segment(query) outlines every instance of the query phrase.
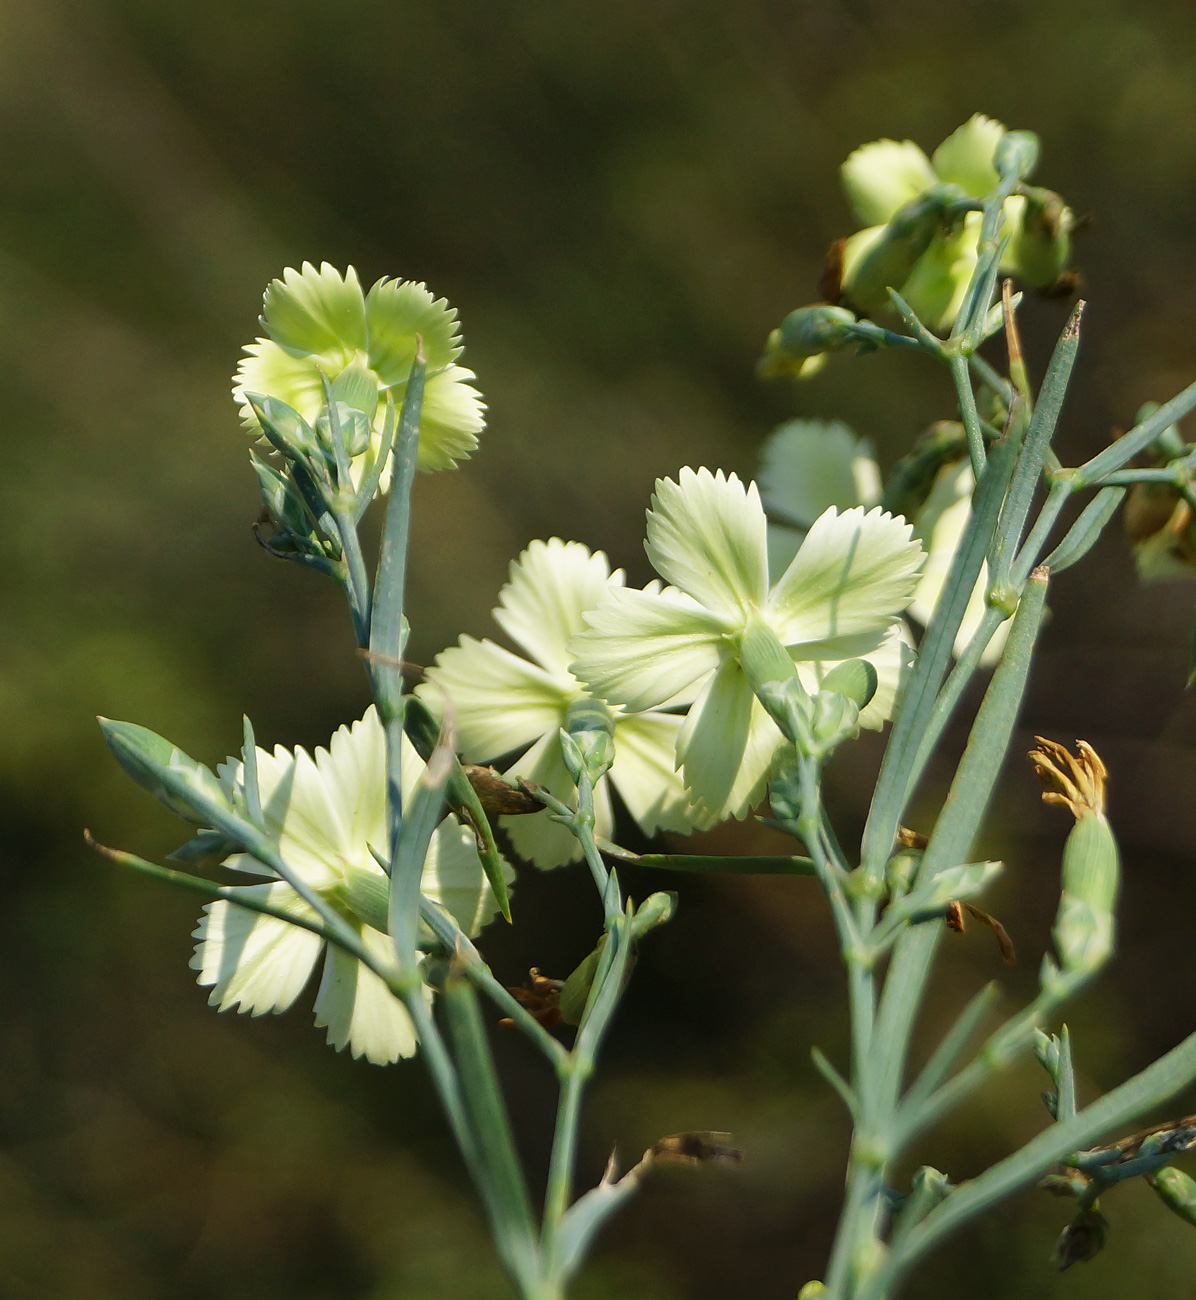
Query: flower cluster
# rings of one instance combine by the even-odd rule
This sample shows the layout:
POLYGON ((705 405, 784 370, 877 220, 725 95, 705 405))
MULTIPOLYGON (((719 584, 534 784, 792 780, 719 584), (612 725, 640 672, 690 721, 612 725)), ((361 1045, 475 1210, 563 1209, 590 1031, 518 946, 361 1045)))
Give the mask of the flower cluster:
MULTIPOLYGON (((939 330, 951 328, 976 265, 982 213, 959 204, 958 199, 982 199, 997 187, 999 179, 994 157, 1007 129, 999 122, 977 113, 938 146, 930 158, 912 141, 877 140, 851 153, 841 170, 848 201, 865 227, 842 243, 840 301, 859 312, 870 314, 888 309, 887 289, 891 284, 926 323, 939 330), (898 257, 875 258, 871 255, 885 246, 900 245, 904 278, 897 279, 898 257), (883 268, 890 277, 884 284, 875 273, 883 268)), ((1055 194, 1032 186, 1005 199, 1001 237, 1010 240, 1000 265, 1004 273, 1016 275, 1035 288, 1049 288, 1065 270, 1069 256, 1073 214, 1055 194)))
MULTIPOLYGON (((916 586, 922 553, 907 524, 879 510, 828 510, 816 520, 800 550, 775 583, 770 581, 765 516, 755 485, 703 469, 684 469, 677 480, 660 480, 647 521, 649 558, 670 586, 626 587, 621 573, 610 574, 605 556, 557 539, 532 544, 514 565, 494 617, 533 663, 488 642, 466 638, 439 656, 419 693, 435 706, 439 692, 447 699, 462 750, 468 759, 484 760, 527 748, 507 772, 535 780, 561 799, 572 789, 560 751, 559 733, 573 704, 593 696, 612 709, 616 758, 608 778, 644 831, 705 828, 730 816, 743 817, 760 798, 783 736, 754 695, 754 685, 740 662, 743 639, 761 624, 786 647, 806 688, 816 691, 829 670, 848 658, 867 658, 877 670, 878 689, 859 717, 862 726, 878 727, 890 715, 909 654, 898 621, 916 586)), ((544 867, 578 856, 563 829, 541 818, 511 818, 507 824, 518 852, 544 867)), ((599 834, 609 833, 610 806, 605 777, 595 791, 599 834)))
MULTIPOLYGON (((999 122, 977 113, 940 144, 929 158, 915 142, 884 139, 860 146, 842 165, 842 179, 848 201, 864 228, 832 245, 823 290, 828 305, 801 308, 771 335, 761 365, 763 374, 808 376, 820 368, 829 352, 847 345, 856 315, 895 322, 887 291, 894 288, 924 322, 941 333, 953 327, 978 260, 984 198, 996 189, 1000 180, 997 165, 1001 142, 1015 137, 999 122)), ((1057 193, 1022 182, 1004 200, 999 238, 1006 241, 1000 271, 1043 291, 1065 282, 1076 218, 1057 193)))
MULTIPOLYGON (((258 786, 264 820, 286 864, 355 928, 366 951, 386 964, 393 954, 387 931, 388 879, 373 855, 387 845, 386 754, 382 727, 372 706, 359 722, 336 731, 327 749, 317 748, 314 758, 303 749, 256 750, 258 786)), ((213 985, 210 1002, 222 1011, 235 1006, 252 1016, 287 1010, 306 986, 326 944, 319 934, 221 899, 206 906, 194 936, 198 941, 192 963, 201 985, 213 985)), ((329 944, 315 1001, 316 1025, 328 1029, 328 1043, 377 1064, 412 1055, 418 1042, 408 1013, 375 973, 340 948, 329 944)), ((434 833, 423 870, 422 892, 448 910, 466 933, 476 934, 498 910, 477 854, 472 831, 448 819, 434 833)), ((276 880, 236 887, 235 892, 312 923, 319 917, 288 883, 276 880)), ((413 747, 403 744, 402 783, 405 800, 412 797, 425 767, 413 747)), ((225 866, 264 878, 272 873, 246 853, 227 858, 225 866)), ((218 769, 222 782, 231 793, 243 780, 243 764, 231 759, 218 769)))

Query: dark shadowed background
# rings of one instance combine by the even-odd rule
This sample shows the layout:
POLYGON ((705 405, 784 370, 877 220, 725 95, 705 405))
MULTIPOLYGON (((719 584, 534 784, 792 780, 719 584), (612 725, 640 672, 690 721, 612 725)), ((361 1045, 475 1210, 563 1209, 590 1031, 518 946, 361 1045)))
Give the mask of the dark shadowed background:
MULTIPOLYGON (((1041 179, 1095 219, 1078 247, 1091 309, 1061 446, 1065 461, 1093 452, 1149 398, 1163 399, 1196 376, 1196 9, 1177 0, 673 0, 423 0, 6 0, 0 8, 0 391, 3 403, 0 807, 4 880, 0 975, 0 1295, 6 1300, 486 1300, 510 1296, 418 1063, 380 1070, 331 1053, 304 1006, 257 1023, 209 1010, 187 967, 196 904, 106 865, 83 849, 80 830, 151 856, 175 847, 179 827, 121 774, 100 744, 95 713, 147 723, 209 762, 236 748, 245 710, 263 743, 319 744, 368 702, 343 606, 333 587, 267 558, 248 531, 258 506, 228 383, 269 277, 306 259, 424 281, 458 306, 491 423, 472 462, 418 484, 411 653, 424 661, 463 631, 482 636, 508 563, 531 538, 558 534, 601 547, 643 582, 642 518, 654 478, 690 463, 752 474, 761 437, 788 415, 842 416, 875 441, 887 465, 929 421, 954 414, 946 378, 928 362, 884 355, 836 365, 806 387, 761 384, 752 371, 767 331, 814 290, 826 244, 852 229, 835 170, 853 146, 885 134, 931 147, 976 110, 1042 134, 1041 179)), ((662 1171, 605 1237, 576 1293, 583 1300, 786 1300, 821 1270, 838 1208, 847 1124, 808 1060, 811 1043, 846 1058, 843 983, 826 910, 810 882, 661 880, 640 872, 632 892, 676 885, 682 909, 645 950, 587 1111, 582 1177, 593 1182, 614 1142, 629 1159, 664 1132, 732 1129, 748 1156, 738 1170, 662 1171)), ((949 940, 931 1007, 940 1020, 987 978, 1002 977, 1012 1007, 1031 994, 1054 911, 1065 816, 1040 808, 1022 752, 1032 731, 1092 742, 1107 760, 1126 865, 1121 953, 1069 1017, 1088 1099, 1196 1029, 1196 701, 1184 692, 1193 584, 1139 588, 1117 527, 1088 562, 1059 581, 1017 744, 982 848, 1010 865, 992 900, 1023 956, 1008 974, 984 931, 949 940)), ((1107 1198, 1111 1240, 1102 1258, 1057 1278, 1045 1262, 1069 1207, 1030 1190, 957 1239, 909 1285, 917 1297, 1196 1297, 1196 1236, 1136 1185, 1107 1198)), ((591 947, 601 919, 584 877, 567 870, 519 882, 515 926, 487 932, 486 955, 511 983, 534 964, 561 976, 591 947)), ((1039 1068, 1029 1063, 996 1084, 917 1153, 961 1180, 1044 1125, 1039 1068)), ((530 1049, 504 1037, 498 1047, 529 1160, 544 1160, 553 1092, 530 1049)), ((846 838, 858 832, 879 750, 865 739, 835 762, 829 795, 846 838)), ((1033 299, 1022 322, 1037 375, 1068 306, 1033 299)), ((930 819, 946 768, 933 774, 919 816, 930 819)))

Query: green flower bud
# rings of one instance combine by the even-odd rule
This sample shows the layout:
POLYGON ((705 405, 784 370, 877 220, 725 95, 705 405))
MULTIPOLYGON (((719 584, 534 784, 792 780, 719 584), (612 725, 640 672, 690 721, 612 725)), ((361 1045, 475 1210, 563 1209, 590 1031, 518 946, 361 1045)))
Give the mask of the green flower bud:
POLYGON ((860 706, 839 691, 821 690, 811 697, 795 677, 786 682, 770 681, 756 688, 757 697, 786 737, 805 755, 820 759, 831 753, 842 742, 858 734, 860 706))
POLYGON ((1062 745, 1036 736, 1038 748, 1029 754, 1043 788, 1044 802, 1069 808, 1077 820, 1065 843, 1062 868, 1061 897, 1053 934, 1064 974, 1093 974, 1106 962, 1113 949, 1116 905, 1120 879, 1120 860, 1116 841, 1104 813, 1107 771, 1096 752, 1085 742, 1077 741, 1077 757, 1070 754, 1062 745))
POLYGON ((871 662, 861 659, 842 661, 828 672, 822 680, 822 690, 829 692, 837 692, 843 694, 861 710, 869 703, 875 694, 878 683, 877 671, 871 662))
POLYGON ((804 1285, 798 1295, 798 1300, 819 1300, 828 1293, 824 1283, 816 1280, 808 1282, 804 1285))
POLYGON ((632 942, 636 942, 651 930, 668 922, 675 913, 677 904, 677 894, 670 891, 659 891, 649 896, 637 909, 630 922, 629 935, 632 942))
POLYGON ((107 744, 121 766, 135 781, 183 819, 201 826, 211 826, 213 808, 225 813, 235 811, 228 792, 210 769, 191 758, 167 740, 148 729, 134 724, 115 721, 100 717, 98 721, 107 744))
POLYGON ((579 783, 583 765, 592 784, 596 784, 612 765, 614 758, 614 721, 607 706, 592 698, 584 697, 569 705, 565 729, 562 733, 562 747, 566 764, 575 783, 579 783), (566 736, 570 744, 565 743, 566 736))
POLYGON ((1032 173, 1039 159, 1040 143, 1036 133, 1025 130, 1006 131, 1001 137, 992 155, 993 164, 1002 178, 1013 176, 1018 180, 1024 180, 1032 173))
POLYGON ((1012 238, 1002 263, 1003 268, 1018 276, 1034 288, 1047 289, 1057 282, 1070 263, 1075 222, 1074 214, 1059 195, 1047 189, 1028 187, 1007 201, 1007 209, 1012 222, 1012 238))
POLYGON ((878 233, 867 231, 853 237, 845 247, 841 288, 842 302, 857 312, 873 314, 889 309, 889 288, 901 290, 938 232, 955 224, 954 204, 965 195, 957 186, 935 185, 899 210, 878 233))
POLYGON ((1166 1206, 1186 1222, 1196 1227, 1196 1180, 1173 1166, 1165 1166, 1147 1176, 1147 1180, 1166 1206))
POLYGON ((770 332, 763 357, 758 364, 758 371, 763 378, 774 378, 786 376, 806 377, 820 366, 825 354, 845 347, 853 339, 849 328, 856 324, 856 316, 846 308, 827 304, 815 304, 790 312, 779 328, 770 332))
POLYGON ((559 1007, 563 1022, 577 1027, 581 1022, 607 940, 605 933, 599 940, 595 948, 566 979, 560 992, 559 1007))

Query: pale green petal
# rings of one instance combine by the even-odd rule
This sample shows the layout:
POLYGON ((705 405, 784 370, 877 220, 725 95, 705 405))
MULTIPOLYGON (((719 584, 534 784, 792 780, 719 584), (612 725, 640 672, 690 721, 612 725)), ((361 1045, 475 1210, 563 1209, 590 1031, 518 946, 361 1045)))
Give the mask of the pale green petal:
POLYGON ((703 830, 728 817, 745 818, 764 794, 770 765, 784 737, 756 699, 737 661, 729 661, 720 668, 692 708, 678 736, 677 751, 681 763, 685 784, 694 808, 695 825, 703 830))
MULTIPOLYGON (((421 471, 430 472, 452 468, 458 460, 467 459, 476 448, 479 435, 484 428, 485 405, 478 390, 468 382, 476 377, 473 371, 454 363, 439 374, 430 377, 426 384, 421 414, 418 466, 421 471)), ((376 427, 382 427, 380 418, 376 427)))
POLYGON ((287 267, 281 280, 274 279, 267 289, 263 303, 262 322, 269 337, 281 346, 297 352, 320 355, 332 362, 339 360, 338 370, 366 345, 365 300, 355 269, 350 266, 344 276, 326 261, 318 270, 306 261, 299 272, 287 267))
POLYGON ((856 267, 864 257, 884 236, 888 227, 884 225, 874 225, 856 232, 843 241, 840 273, 842 284, 849 284, 856 267))
MULTIPOLYGON (((240 1012, 254 1015, 282 1012, 291 1006, 309 978, 324 942, 318 935, 279 919, 220 900, 206 905, 193 936, 199 941, 190 963, 200 985, 213 985, 209 1003, 222 1011, 238 1005, 240 1012)), ((241 895, 285 909, 309 920, 316 915, 287 884, 277 883, 236 888, 241 895)))
MULTIPOLYGON (((474 832, 450 817, 444 820, 433 835, 423 869, 421 889, 424 894, 443 905, 452 915, 465 933, 475 935, 498 913, 498 906, 479 859, 474 832)), ((509 886, 514 877, 514 871, 504 860, 503 875, 509 886)))
POLYGON ((766 520, 754 482, 745 487, 735 475, 683 468, 676 480, 658 479, 647 521, 646 552, 655 569, 669 582, 707 608, 731 621, 741 621, 744 610, 763 605, 767 592, 766 520))
MULTIPOLYGON (((348 848, 336 805, 310 755, 300 748, 293 752, 277 745, 273 754, 258 748, 256 753, 259 793, 266 829, 289 866, 314 888, 324 888, 335 883, 339 876, 339 865, 348 848)), ((270 874, 248 854, 234 854, 222 865, 260 875, 270 874)), ((237 779, 241 779, 239 762, 236 767, 237 779)))
POLYGON ((786 646, 797 649, 796 658, 814 657, 799 653, 802 644, 884 632, 906 607, 915 588, 923 557, 921 545, 912 537, 911 525, 878 509, 867 512, 860 507, 840 514, 830 509, 815 522, 793 562, 777 584, 769 601, 768 622, 786 646))
POLYGON ((793 420, 779 426, 764 443, 759 486, 767 515, 807 530, 826 509, 833 506, 842 510, 861 505, 869 508, 878 502, 883 488, 870 442, 857 436, 847 425, 839 421, 793 420))
POLYGON ((443 650, 427 673, 428 683, 417 686, 417 695, 439 716, 443 711, 446 696, 458 745, 468 762, 484 762, 528 744, 548 732, 555 733, 563 723, 569 704, 583 692, 571 680, 563 682, 544 670, 489 641, 463 636, 458 646, 443 650))
POLYGON ((284 860, 301 874, 307 883, 319 888, 338 880, 340 863, 355 858, 338 801, 309 754, 303 748, 296 748, 289 781, 279 786, 267 802, 263 797, 263 808, 267 821, 275 825, 282 823, 279 847, 284 860))
POLYGON ((405 385, 415 359, 417 335, 421 342, 429 375, 435 375, 457 359, 462 351, 456 310, 444 299, 435 299, 424 283, 383 278, 374 284, 365 299, 365 319, 368 341, 365 345, 369 365, 387 387, 405 385))
POLYGON ((998 186, 999 177, 993 162, 994 153, 1006 129, 1002 124, 981 114, 976 114, 939 145, 933 155, 933 166, 940 180, 960 185, 969 195, 982 198, 998 186))
POLYGON ((858 147, 840 168, 844 190, 858 218, 867 226, 887 223, 894 214, 935 182, 935 173, 923 150, 909 140, 901 142, 883 139, 858 147))
POLYGON ((322 383, 319 372, 307 355, 296 356, 267 339, 260 339, 246 347, 234 378, 233 396, 240 408, 242 421, 246 428, 260 432, 259 423, 245 396, 246 392, 274 396, 293 408, 310 424, 316 420, 321 410, 324 398, 322 383))
MULTIPOLYGON (((388 1064, 415 1053, 419 1044, 414 1027, 405 1008, 377 975, 341 949, 330 944, 314 1008, 316 1026, 328 1028, 327 1042, 339 1051, 348 1046, 354 1058, 364 1057, 373 1064, 388 1064)), ((360 933, 364 946, 382 962, 393 961, 393 949, 389 937, 365 925, 360 933)))
MULTIPOLYGON (((346 853, 357 866, 369 867, 374 864, 367 845, 384 846, 387 842, 386 755, 385 734, 372 704, 362 718, 350 727, 341 726, 331 739, 328 749, 316 748, 315 762, 344 827, 346 853)), ((424 765, 410 744, 405 742, 402 763, 403 787, 406 795, 412 788, 424 765)))
POLYGON ((707 611, 680 593, 617 589, 593 612, 585 616, 590 629, 574 638, 572 645, 576 658, 570 670, 600 698, 637 711, 662 705, 689 689, 718 667, 728 628, 724 619, 707 611))
POLYGON ((977 261, 977 252, 983 217, 982 212, 967 213, 959 228, 951 233, 941 231, 936 234, 900 290, 902 296, 918 316, 933 330, 945 333, 953 326, 964 298, 977 261))
MULTIPOLYGON (((501 823, 518 855, 541 869, 549 869, 578 860, 583 856, 578 840, 566 827, 550 819, 546 812, 525 815, 502 817, 501 823)), ((558 735, 545 736, 508 770, 508 775, 521 775, 532 781, 571 807, 576 807, 576 789, 564 765, 558 735)), ((603 778, 594 789, 595 833, 608 838, 613 824, 607 780, 603 778)))
POLYGON ((651 712, 617 717, 615 733, 615 758, 609 776, 620 797, 643 832, 648 835, 663 830, 685 833, 694 827, 694 820, 681 776, 676 769, 676 744, 684 719, 678 715, 651 712))
POLYGON ((623 586, 622 570, 611 575, 607 558, 602 552, 592 554, 584 544, 553 538, 547 541, 533 541, 510 567, 510 579, 499 594, 499 607, 492 612, 503 631, 525 650, 532 659, 559 678, 571 679, 569 641, 585 628, 584 612, 594 609, 613 587, 623 586))

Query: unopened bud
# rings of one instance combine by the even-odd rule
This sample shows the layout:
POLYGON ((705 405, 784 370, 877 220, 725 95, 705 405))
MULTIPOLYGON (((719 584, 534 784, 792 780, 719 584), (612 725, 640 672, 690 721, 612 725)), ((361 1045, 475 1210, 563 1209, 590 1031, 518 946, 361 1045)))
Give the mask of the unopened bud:
POLYGON ((575 784, 580 783, 583 766, 591 783, 595 784, 609 769, 614 759, 614 724, 609 710, 601 702, 584 696, 570 705, 565 726, 561 734, 562 749, 566 765, 575 784))
POLYGON ((191 758, 167 740, 146 728, 134 724, 101 718, 99 722, 106 742, 119 763, 135 781, 183 819, 202 826, 213 825, 213 812, 228 813, 234 811, 229 793, 210 769, 191 758))
POLYGON ((1002 178, 1013 177, 1018 180, 1024 180, 1031 174, 1037 164, 1040 152, 1040 143, 1036 134, 1026 130, 1011 130, 1003 134, 994 151, 993 162, 1002 178))
POLYGON ((845 248, 841 293, 843 302, 857 311, 871 315, 889 309, 889 288, 900 290, 906 283, 938 232, 951 228, 957 217, 953 207, 963 195, 958 186, 936 185, 927 190, 897 212, 879 234, 863 241, 864 232, 852 238, 861 242, 854 249, 850 240, 845 248))
POLYGON ((762 377, 771 378, 787 376, 798 377, 811 372, 812 366, 823 354, 841 349, 852 341, 851 327, 856 324, 856 316, 846 308, 824 304, 815 304, 790 312, 779 327, 770 333, 763 356, 757 367, 762 377))
POLYGON ((649 896, 636 910, 629 927, 629 936, 634 943, 651 930, 668 922, 674 914, 677 906, 677 895, 670 891, 659 891, 649 896))
POLYGON ((829 671, 822 680, 822 691, 842 693, 860 709, 865 708, 875 694, 878 683, 877 671, 872 663, 862 659, 842 661, 829 671))
POLYGON ((1054 284, 1069 266, 1072 249, 1072 234, 1075 224, 1074 214, 1057 193, 1043 188, 1027 187, 1023 192, 1020 219, 1004 262, 1005 266, 1034 288, 1047 289, 1054 284))
POLYGON ((1146 1178, 1165 1205, 1173 1212, 1190 1224, 1196 1226, 1196 1180, 1173 1166, 1164 1166, 1146 1178))

